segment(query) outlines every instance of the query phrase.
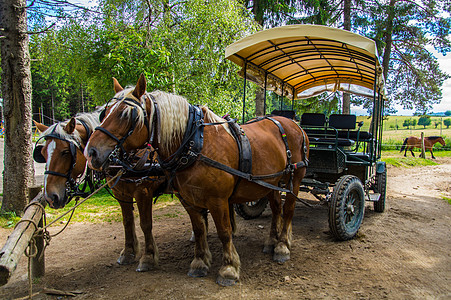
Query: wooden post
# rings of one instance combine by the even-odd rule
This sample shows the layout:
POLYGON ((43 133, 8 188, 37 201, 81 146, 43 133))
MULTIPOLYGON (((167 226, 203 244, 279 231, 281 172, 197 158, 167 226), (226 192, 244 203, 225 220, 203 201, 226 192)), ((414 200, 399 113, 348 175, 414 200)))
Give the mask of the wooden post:
MULTIPOLYGON (((45 260, 44 247, 45 243, 43 234, 35 237, 36 252, 35 256, 31 258, 31 275, 33 279, 39 278, 45 275, 45 260)), ((34 199, 42 190, 41 186, 36 186, 29 189, 29 199, 34 199)), ((37 227, 43 228, 43 220, 42 215, 37 227)))
POLYGON ((421 158, 425 158, 425 152, 424 137, 424 132, 421 132, 421 152, 420 156, 421 158))
POLYGON ((41 191, 29 204, 24 212, 21 222, 19 222, 13 232, 9 236, 4 246, 0 251, 0 286, 6 284, 10 278, 24 252, 37 228, 34 224, 38 225, 44 212, 45 200, 41 191))

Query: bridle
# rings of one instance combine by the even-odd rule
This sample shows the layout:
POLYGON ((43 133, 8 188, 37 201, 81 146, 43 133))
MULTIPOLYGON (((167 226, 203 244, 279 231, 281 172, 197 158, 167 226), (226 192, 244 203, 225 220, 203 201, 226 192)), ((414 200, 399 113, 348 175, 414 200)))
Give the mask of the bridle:
MULTIPOLYGON (((62 177, 66 179, 66 193, 69 198, 75 196, 80 195, 84 195, 85 193, 86 186, 81 190, 78 188, 81 183, 77 185, 77 181, 71 176, 77 160, 77 149, 83 153, 84 150, 81 144, 68 139, 57 133, 56 130, 59 122, 53 129, 50 133, 40 137, 37 141, 33 153, 33 157, 36 162, 41 163, 45 163, 46 161, 41 152, 43 145, 38 145, 39 141, 43 139, 52 138, 58 139, 62 141, 67 142, 69 146, 71 157, 71 161, 69 169, 67 173, 63 173, 50 170, 46 170, 43 175, 50 175, 62 177)), ((91 135, 92 131, 87 124, 83 120, 77 119, 78 122, 83 125, 86 131, 88 140, 91 135)), ((89 178, 88 185, 93 186, 93 178, 89 178)), ((91 170, 88 168, 87 173, 91 170)))
MULTIPOLYGON (((121 165, 131 172, 133 168, 129 162, 131 158, 125 149, 124 144, 127 138, 132 135, 136 127, 136 120, 138 116, 138 108, 142 110, 144 120, 144 124, 147 129, 148 137, 142 148, 148 148, 150 149, 155 137, 157 136, 157 124, 159 124, 159 110, 155 98, 151 95, 146 93, 143 95, 145 101, 149 97, 154 106, 154 112, 152 122, 152 130, 150 129, 148 117, 146 110, 141 104, 140 102, 133 98, 128 97, 121 99, 113 98, 125 104, 133 107, 131 114, 131 125, 127 133, 123 137, 119 138, 105 128, 101 126, 96 127, 95 129, 100 131, 116 142, 116 144, 113 150, 103 164, 102 167, 109 162, 121 165)), ((106 110, 108 107, 107 105, 100 116, 102 123, 106 110)))

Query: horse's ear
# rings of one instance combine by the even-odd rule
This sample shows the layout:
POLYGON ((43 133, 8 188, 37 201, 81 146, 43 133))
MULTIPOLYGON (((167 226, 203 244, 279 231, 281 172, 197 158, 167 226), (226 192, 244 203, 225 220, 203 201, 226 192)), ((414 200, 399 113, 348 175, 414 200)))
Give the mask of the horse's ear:
POLYGON ((114 90, 116 94, 124 89, 122 87, 119 83, 117 79, 113 77, 113 82, 114 90))
POLYGON ((73 116, 69 122, 68 122, 64 128, 64 129, 68 134, 72 134, 74 132, 76 124, 76 121, 74 117, 73 116))
POLYGON ((34 119, 33 121, 38 130, 42 133, 48 129, 48 126, 45 125, 35 121, 34 119))
POLYGON ((144 74, 141 74, 140 78, 139 79, 135 88, 132 93, 137 99, 140 99, 142 95, 146 92, 146 80, 144 74))

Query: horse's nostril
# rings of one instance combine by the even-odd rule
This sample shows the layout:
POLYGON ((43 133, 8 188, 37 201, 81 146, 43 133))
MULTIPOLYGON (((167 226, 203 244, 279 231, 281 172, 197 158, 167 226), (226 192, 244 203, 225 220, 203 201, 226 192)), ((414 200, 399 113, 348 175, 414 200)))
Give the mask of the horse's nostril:
POLYGON ((88 151, 88 155, 93 158, 96 158, 97 156, 97 151, 95 147, 91 147, 88 151))
POLYGON ((50 194, 49 196, 51 200, 53 202, 48 204, 50 204, 52 208, 59 208, 60 204, 59 199, 60 201, 58 194, 54 193, 50 194))

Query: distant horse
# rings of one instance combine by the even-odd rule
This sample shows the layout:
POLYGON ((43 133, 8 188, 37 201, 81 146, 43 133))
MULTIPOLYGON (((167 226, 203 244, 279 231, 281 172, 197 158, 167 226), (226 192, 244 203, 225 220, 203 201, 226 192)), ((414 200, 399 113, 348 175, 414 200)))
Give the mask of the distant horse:
MULTIPOLYGON (((410 136, 404 140, 403 144, 401 148, 400 152, 404 151, 404 156, 406 156, 407 149, 411 151, 412 156, 415 156, 412 150, 416 147, 421 149, 422 145, 421 138, 413 137, 415 136, 410 136)), ((445 146, 445 142, 443 138, 439 136, 432 136, 428 137, 424 137, 424 142, 425 150, 429 150, 431 154, 432 159, 435 159, 432 149, 435 143, 439 143, 443 146, 445 146)))
MULTIPOLYGON (((34 154, 35 160, 46 163, 46 169, 44 179, 44 196, 51 208, 63 208, 70 199, 68 193, 76 185, 76 181, 86 173, 86 159, 83 154, 84 148, 91 134, 100 123, 99 118, 100 110, 94 112, 81 114, 67 121, 48 126, 35 122, 38 129, 42 133, 41 137, 45 139, 45 144, 36 147, 34 154)), ((117 261, 120 265, 131 264, 139 259, 138 271, 147 271, 154 265, 158 265, 158 250, 152 234, 152 202, 153 192, 162 184, 162 180, 155 181, 144 181, 140 184, 120 181, 113 188, 113 193, 121 206, 125 236, 125 245, 117 261), (141 251, 135 230, 135 225, 133 209, 133 198, 135 198, 139 212, 141 228, 144 234, 145 242, 144 254, 140 255, 141 251)))
MULTIPOLYGON (((98 170, 104 168, 110 159, 115 156, 117 141, 125 136, 130 136, 122 146, 129 149, 141 148, 150 142, 156 150, 161 164, 166 171, 173 187, 181 196, 181 202, 189 214, 195 235, 195 257, 191 264, 188 274, 193 277, 206 276, 212 260, 206 237, 207 233, 201 211, 208 208, 215 223, 218 235, 223 245, 223 260, 216 282, 221 285, 233 285, 239 280, 240 264, 239 256, 232 242, 232 230, 229 216, 230 212, 229 203, 241 203, 255 201, 267 195, 273 212, 269 238, 265 242, 264 253, 273 253, 274 261, 283 262, 289 259, 292 239, 292 219, 300 183, 306 172, 306 163, 308 155, 308 139, 303 130, 293 121, 283 117, 263 118, 242 126, 243 132, 249 139, 252 150, 252 174, 244 175, 238 171, 240 162, 238 146, 224 120, 208 110, 203 110, 206 119, 210 119, 211 124, 205 124, 199 118, 199 109, 189 104, 185 98, 158 91, 147 94, 145 77, 141 76, 135 88, 122 97, 122 101, 110 109, 102 124, 102 130, 96 130, 91 137, 85 151, 89 166, 98 170), (282 185, 293 192, 287 194, 282 213, 282 202, 278 189, 282 185)), ((117 93, 115 98, 121 97, 117 93)))

